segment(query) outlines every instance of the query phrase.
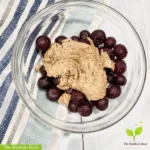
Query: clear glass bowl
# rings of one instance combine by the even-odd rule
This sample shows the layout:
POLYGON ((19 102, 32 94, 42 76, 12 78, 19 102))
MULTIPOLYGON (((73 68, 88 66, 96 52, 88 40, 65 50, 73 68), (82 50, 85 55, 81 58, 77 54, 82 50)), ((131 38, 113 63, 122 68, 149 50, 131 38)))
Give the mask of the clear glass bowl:
POLYGON ((114 9, 98 2, 93 1, 89 0, 76 0, 74 1, 65 1, 59 2, 49 6, 42 10, 31 18, 28 22, 22 29, 16 41, 13 53, 12 62, 12 67, 13 79, 18 93, 25 104, 30 111, 35 116, 43 122, 46 123, 52 127, 55 127, 69 132, 82 133, 90 132, 104 129, 114 124, 123 118, 134 106, 138 100, 143 88, 145 80, 146 72, 146 61, 145 52, 141 41, 137 33, 129 21, 114 9), (117 39, 117 43, 125 44, 128 50, 128 55, 125 61, 127 65, 127 70, 125 74, 128 81, 126 86, 122 87, 122 92, 120 97, 116 99, 112 100, 110 98, 109 108, 105 111, 100 111, 93 109, 92 115, 88 117, 82 117, 77 113, 74 114, 68 111, 66 107, 53 102, 49 101, 46 97, 45 91, 38 89, 37 85, 37 81, 41 74, 35 72, 35 66, 41 62, 41 56, 37 51, 35 47, 35 42, 36 38, 40 35, 48 35, 52 41, 59 35, 64 35, 68 37, 75 35, 78 35, 81 30, 85 29, 92 31, 96 29, 101 29, 105 31, 107 36, 113 36, 117 39))

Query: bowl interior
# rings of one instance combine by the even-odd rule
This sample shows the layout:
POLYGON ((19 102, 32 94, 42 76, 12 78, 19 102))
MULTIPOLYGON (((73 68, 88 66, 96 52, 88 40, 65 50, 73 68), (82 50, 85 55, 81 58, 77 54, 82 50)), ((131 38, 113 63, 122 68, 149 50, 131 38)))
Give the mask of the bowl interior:
MULTIPOLYGON (((143 88, 146 70, 146 63, 144 50, 141 42, 136 32, 130 23, 120 14, 111 8, 97 2, 85 1, 72 1, 68 2, 60 2, 53 5, 49 6, 34 16, 25 26, 18 37, 18 40, 14 50, 14 56, 12 57, 17 57, 18 59, 13 58, 12 63, 14 80, 19 94, 27 106, 31 111, 37 117, 43 121, 58 128, 72 132, 89 132, 94 131, 105 128, 115 123, 125 116, 131 109, 137 101, 141 93, 143 88), (37 87, 37 81, 41 74, 35 71, 35 66, 41 63, 41 55, 35 47, 35 42, 36 38, 40 35, 48 35, 53 42, 57 36, 64 35, 69 38, 74 35, 79 35, 80 31, 84 30, 88 30, 91 32, 96 29, 101 29, 105 31, 107 37, 112 36, 116 39, 118 44, 123 44, 127 47, 128 51, 128 55, 125 59, 127 66, 127 70, 125 73, 127 80, 127 84, 121 88, 122 92, 120 97, 116 99, 109 99, 109 108, 105 111, 99 111, 94 108, 91 116, 87 117, 81 117, 78 113, 74 113, 68 112, 67 107, 58 104, 50 101, 47 99, 45 91, 41 90, 37 87)), ((94 84, 99 84, 95 82, 94 84)))

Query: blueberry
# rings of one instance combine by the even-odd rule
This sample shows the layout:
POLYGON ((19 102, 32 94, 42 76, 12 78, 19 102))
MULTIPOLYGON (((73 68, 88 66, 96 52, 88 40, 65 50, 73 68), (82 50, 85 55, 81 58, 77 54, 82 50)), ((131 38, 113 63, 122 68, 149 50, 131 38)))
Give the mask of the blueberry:
POLYGON ((106 72, 106 74, 112 73, 112 69, 110 68, 104 68, 104 69, 106 72))
POLYGON ((128 52, 125 46, 121 44, 119 44, 114 47, 114 52, 117 58, 120 59, 124 59, 127 55, 128 52))
POLYGON ((106 91, 106 96, 109 98, 114 99, 120 96, 121 92, 121 90, 120 86, 116 85, 112 85, 114 84, 110 85, 109 86, 106 91))
POLYGON ((86 117, 86 116, 90 116, 92 113, 92 106, 89 104, 85 104, 87 105, 82 105, 78 107, 78 111, 80 115, 86 117))
POLYGON ((36 46, 39 50, 44 51, 48 50, 50 48, 51 44, 51 43, 50 39, 46 36, 42 35, 43 36, 39 36, 36 40, 36 46))
POLYGON ((89 101, 89 103, 93 108, 95 105, 95 101, 89 101))
POLYGON ((43 64, 40 68, 40 72, 42 75, 43 76, 47 76, 47 73, 43 64))
POLYGON ((73 91, 71 94, 71 99, 74 104, 79 105, 83 103, 84 103, 85 99, 85 97, 81 92, 77 91, 73 91))
POLYGON ((99 100, 95 102, 95 105, 97 109, 102 111, 106 110, 106 109, 108 106, 109 102, 107 97, 103 97, 105 98, 99 100))
POLYGON ((87 37, 90 37, 90 32, 86 30, 84 30, 80 32, 80 39, 84 39, 83 40, 87 39, 87 37))
POLYGON ((39 78, 37 83, 39 88, 44 89, 49 89, 47 88, 51 87, 51 83, 50 78, 47 77, 47 76, 43 76, 39 78))
POLYGON ((64 36, 58 36, 55 40, 56 43, 62 44, 62 41, 66 39, 68 39, 64 36))
POLYGON ((104 47, 107 48, 113 48, 116 44, 116 42, 115 38, 111 37, 109 37, 105 39, 104 43, 104 47))
POLYGON ((108 74, 107 72, 107 81, 112 84, 113 83, 115 83, 116 79, 116 77, 114 73, 113 72, 109 72, 108 74))
POLYGON ((126 63, 122 60, 117 60, 113 61, 115 62, 115 71, 114 69, 115 74, 119 75, 123 74, 126 70, 126 63))
POLYGON ((46 93, 48 99, 52 101, 57 101, 59 98, 61 94, 61 92, 58 88, 54 87, 49 89, 48 89, 46 93))
POLYGON ((80 39, 80 41, 78 41, 86 44, 91 45, 91 43, 86 39, 80 39))
POLYGON ((100 48, 101 52, 103 49, 103 52, 107 52, 107 53, 111 60, 114 60, 115 57, 114 50, 107 48, 102 48, 104 49, 100 48))
POLYGON ((78 42, 80 41, 80 38, 77 36, 72 36, 71 39, 78 42))
POLYGON ((127 80, 125 76, 121 75, 117 75, 116 78, 115 84, 116 84, 120 86, 124 86, 126 84, 127 80))
POLYGON ((78 106, 73 103, 72 102, 71 100, 68 106, 68 108, 70 112, 75 112, 73 113, 78 112, 78 106))
POLYGON ((94 101, 90 100, 92 101, 90 101, 85 98, 83 102, 81 102, 83 103, 79 105, 83 105, 90 104, 92 107, 95 106, 94 101))
POLYGON ((92 32, 90 38, 91 36, 91 38, 96 46, 100 45, 100 44, 104 43, 104 41, 106 38, 105 32, 101 30, 96 30, 92 32))
POLYGON ((54 78, 53 77, 52 82, 53 86, 57 86, 60 82, 60 78, 58 77, 54 78))

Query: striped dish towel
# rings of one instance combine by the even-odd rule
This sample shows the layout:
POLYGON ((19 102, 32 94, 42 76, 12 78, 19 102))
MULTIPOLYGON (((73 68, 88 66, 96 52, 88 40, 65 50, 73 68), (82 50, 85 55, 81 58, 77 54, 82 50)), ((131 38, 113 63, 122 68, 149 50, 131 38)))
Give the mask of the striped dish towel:
MULTIPOLYGON (((0 55, 0 143, 19 143, 20 138, 26 126, 30 119, 30 114, 28 110, 24 106, 19 98, 12 81, 11 64, 12 51, 14 44, 15 41, 19 32, 22 27, 34 14, 48 5, 54 2, 54 0, 0 0, 0 55)), ((34 126, 37 124, 33 122, 34 126)), ((38 141, 34 142, 32 143, 38 143, 38 141)), ((34 140, 34 137, 31 138, 34 140)))
MULTIPOLYGON (((54 2, 54 0, 4 0, 0 0, 0 53, 0 143, 19 143, 21 137, 26 139, 25 135, 23 135, 23 132, 25 132, 25 128, 27 129, 28 123, 32 123, 32 126, 36 126, 36 122, 33 122, 29 112, 22 103, 19 98, 17 93, 16 93, 14 85, 12 81, 11 64, 12 51, 14 44, 15 41, 19 32, 22 27, 34 14, 48 5, 54 2)), ((25 143, 39 143, 43 144, 44 142, 40 141, 43 138, 36 138, 36 134, 34 137, 35 132, 31 130, 29 136, 28 140, 24 141, 21 142, 25 143), (29 139, 31 138, 32 140, 29 139)), ((45 136, 45 140, 46 142, 46 134, 45 136)))

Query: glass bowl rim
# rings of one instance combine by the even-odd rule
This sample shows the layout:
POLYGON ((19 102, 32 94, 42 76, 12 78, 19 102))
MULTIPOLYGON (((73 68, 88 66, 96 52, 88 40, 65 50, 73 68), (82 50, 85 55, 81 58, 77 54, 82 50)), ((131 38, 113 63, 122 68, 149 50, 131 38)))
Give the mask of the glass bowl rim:
MULTIPOLYGON (((147 69, 147 61, 144 47, 139 35, 133 26, 128 20, 126 17, 125 17, 119 12, 113 8, 102 3, 97 1, 91 0, 93 1, 87 0, 72 0, 66 1, 68 0, 64 0, 62 1, 56 2, 47 6, 39 11, 39 12, 33 15, 23 27, 22 27, 17 39, 19 39, 18 41, 21 41, 21 37, 23 37, 23 32, 34 18, 40 14, 45 10, 48 8, 52 8, 57 5, 58 5, 59 8, 62 4, 68 3, 77 2, 83 3, 84 2, 96 4, 103 6, 109 9, 118 15, 127 22, 137 37, 137 39, 140 44, 141 48, 143 51, 143 56, 145 59, 143 60, 145 64, 145 70, 143 78, 143 82, 141 88, 141 89, 136 100, 129 109, 123 110, 123 112, 121 115, 117 115, 121 117, 115 117, 118 118, 113 121, 109 121, 111 122, 106 126, 100 128, 97 124, 97 128, 87 130, 83 130, 83 128, 75 128, 75 127, 68 129, 67 126, 65 128, 64 126, 60 127, 59 125, 59 121, 56 120, 58 119, 53 119, 53 118, 49 116, 52 119, 50 124, 47 120, 46 115, 46 114, 40 110, 37 106, 33 106, 33 104, 29 106, 29 105, 26 100, 23 93, 24 89, 19 87, 21 87, 21 84, 17 81, 20 80, 16 78, 16 70, 18 70, 17 66, 15 56, 17 56, 18 45, 19 45, 16 39, 14 46, 11 64, 12 72, 12 76, 17 92, 25 105, 29 110, 38 120, 42 121, 51 127, 57 128, 58 129, 63 130, 67 132, 78 133, 86 133, 93 132, 105 129, 115 124, 124 118, 132 109, 138 101, 141 95, 145 84, 147 69), (32 106, 36 108, 36 111, 32 109, 34 108, 30 107, 32 106), (44 114, 37 115, 37 113, 42 113, 44 114)), ((107 123, 108 122, 104 123, 107 124, 107 123)), ((33 101, 32 103, 34 103, 33 101)), ((34 105, 36 105, 35 103, 34 105)))

